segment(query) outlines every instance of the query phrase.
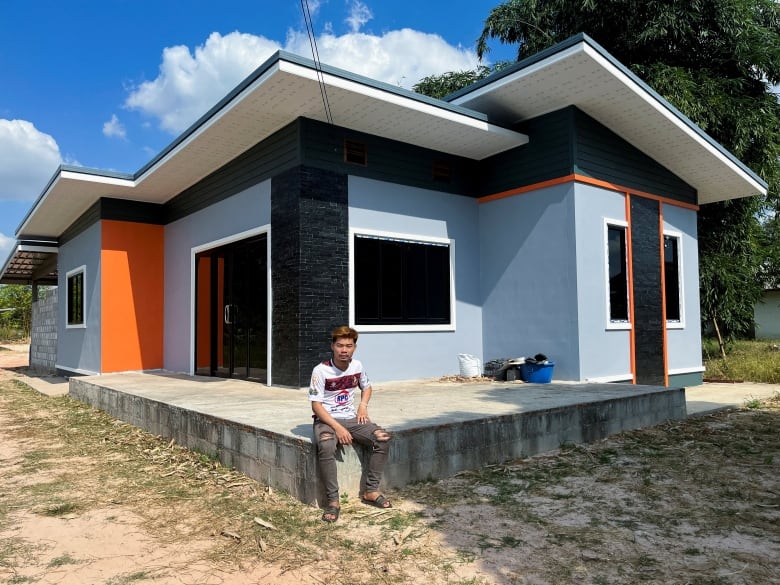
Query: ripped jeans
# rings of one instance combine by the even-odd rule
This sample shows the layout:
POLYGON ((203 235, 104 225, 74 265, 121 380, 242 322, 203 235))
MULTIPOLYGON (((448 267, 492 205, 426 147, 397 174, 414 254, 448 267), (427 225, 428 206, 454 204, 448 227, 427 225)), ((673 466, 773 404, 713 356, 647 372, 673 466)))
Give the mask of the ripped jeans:
MULTIPOLYGON (((372 450, 366 473, 365 492, 378 492, 389 450, 390 434, 374 423, 358 423, 356 418, 350 419, 339 419, 339 423, 351 433, 354 442, 363 445, 371 446, 372 450), (382 441, 378 437, 386 437, 382 441)), ((317 448, 319 467, 328 502, 338 502, 340 498, 335 455, 338 446, 335 431, 328 425, 315 417, 313 424, 313 434, 317 448)))

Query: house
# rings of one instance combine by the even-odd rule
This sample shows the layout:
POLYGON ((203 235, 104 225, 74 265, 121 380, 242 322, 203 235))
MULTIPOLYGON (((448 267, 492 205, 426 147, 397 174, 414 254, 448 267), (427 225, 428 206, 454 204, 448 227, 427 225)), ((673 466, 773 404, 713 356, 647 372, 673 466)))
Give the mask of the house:
POLYGON ((158 370, 210 376, 231 376, 279 386, 306 387, 313 365, 327 354, 329 329, 346 322, 360 330, 360 354, 375 381, 425 378, 457 373, 460 352, 487 360, 543 353, 555 362, 555 380, 691 385, 702 381, 698 284, 697 209, 705 203, 766 193, 767 184, 590 39, 581 34, 439 101, 280 51, 274 55, 154 159, 133 175, 61 166, 17 229, 17 246, 3 268, 0 282, 56 282, 59 288, 56 369, 69 375, 158 370))
POLYGON ((755 339, 772 340, 780 340, 780 289, 774 288, 766 288, 763 293, 761 299, 754 305, 755 339))

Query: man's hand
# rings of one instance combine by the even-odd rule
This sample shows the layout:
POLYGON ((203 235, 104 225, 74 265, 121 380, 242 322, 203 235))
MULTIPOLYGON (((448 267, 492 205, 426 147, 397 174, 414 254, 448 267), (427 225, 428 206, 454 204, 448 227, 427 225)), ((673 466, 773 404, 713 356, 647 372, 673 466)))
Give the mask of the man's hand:
POLYGON ((352 445, 352 434, 344 427, 340 425, 333 428, 336 434, 337 442, 343 445, 352 445))
POLYGON ((370 422, 367 412, 367 405, 363 403, 360 403, 357 410, 357 419, 358 423, 364 424, 370 422))

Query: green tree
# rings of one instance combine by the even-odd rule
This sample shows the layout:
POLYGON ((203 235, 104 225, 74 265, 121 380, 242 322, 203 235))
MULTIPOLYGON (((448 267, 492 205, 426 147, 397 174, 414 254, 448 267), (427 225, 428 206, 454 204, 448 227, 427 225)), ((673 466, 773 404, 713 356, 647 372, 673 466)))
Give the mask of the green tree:
POLYGON ((0 309, 12 309, 0 312, 0 328, 8 334, 14 332, 21 337, 29 337, 31 326, 32 290, 30 286, 22 285, 0 285, 0 309))
POLYGON ((451 72, 425 77, 412 87, 415 92, 435 98, 442 98, 462 88, 472 84, 505 67, 511 63, 505 61, 497 63, 491 67, 481 65, 473 70, 451 72))
POLYGON ((767 197, 703 205, 699 215, 702 321, 729 337, 752 328, 753 306, 769 276, 779 271, 770 265, 780 258, 780 250, 775 215, 780 209, 780 105, 770 86, 780 84, 780 3, 772 0, 509 0, 490 11, 476 46, 480 59, 488 56, 490 40, 517 45, 518 61, 583 31, 589 35, 682 112, 765 179, 770 186, 767 197), (773 226, 774 231, 761 230, 773 226))

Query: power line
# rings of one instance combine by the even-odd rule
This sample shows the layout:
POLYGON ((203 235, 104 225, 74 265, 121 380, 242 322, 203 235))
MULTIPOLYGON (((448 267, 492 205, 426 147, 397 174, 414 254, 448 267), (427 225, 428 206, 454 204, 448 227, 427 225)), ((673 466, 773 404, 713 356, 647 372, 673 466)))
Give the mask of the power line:
POLYGON ((301 0, 301 6, 305 21, 313 58, 315 65, 315 69, 319 85, 324 107, 327 122, 332 125, 334 124, 333 118, 327 95, 322 68, 315 37, 313 24, 308 4, 308 0, 301 0))

